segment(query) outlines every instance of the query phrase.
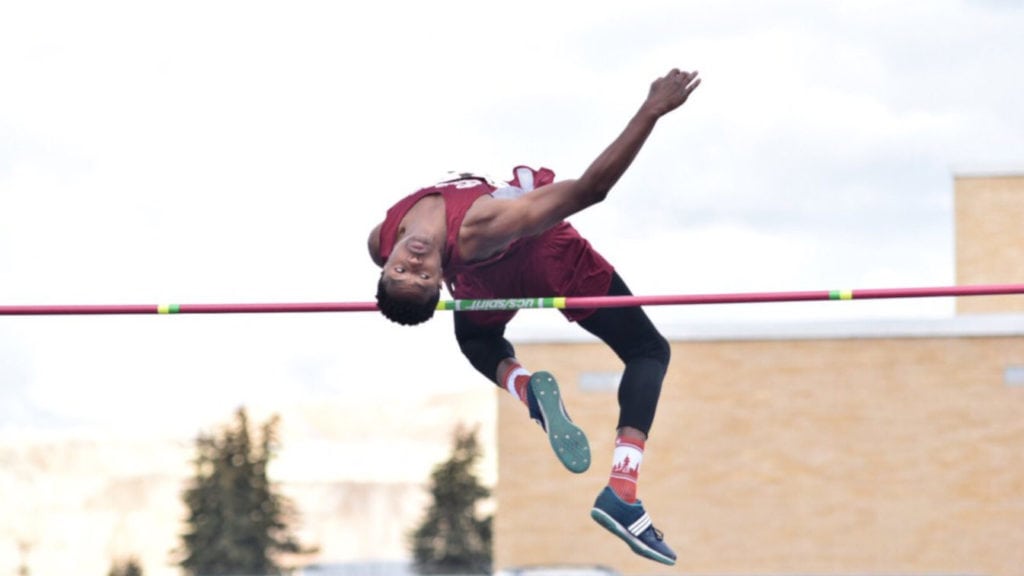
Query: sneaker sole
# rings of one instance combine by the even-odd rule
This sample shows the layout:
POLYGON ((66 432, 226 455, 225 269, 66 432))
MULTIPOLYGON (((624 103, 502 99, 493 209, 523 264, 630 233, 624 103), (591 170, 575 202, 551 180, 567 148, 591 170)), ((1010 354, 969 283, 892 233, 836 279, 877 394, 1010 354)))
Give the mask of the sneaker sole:
POLYGON ((569 419, 561 402, 558 384, 552 375, 546 372, 537 372, 531 378, 529 383, 544 418, 545 425, 550 444, 560 462, 571 472, 579 474, 589 469, 591 458, 589 443, 584 432, 569 419))
POLYGON ((599 524, 627 543, 632 550, 637 554, 658 562, 664 564, 671 566, 675 565, 675 560, 660 553, 652 549, 637 538, 622 526, 611 516, 598 508, 592 508, 591 513, 591 517, 599 524))

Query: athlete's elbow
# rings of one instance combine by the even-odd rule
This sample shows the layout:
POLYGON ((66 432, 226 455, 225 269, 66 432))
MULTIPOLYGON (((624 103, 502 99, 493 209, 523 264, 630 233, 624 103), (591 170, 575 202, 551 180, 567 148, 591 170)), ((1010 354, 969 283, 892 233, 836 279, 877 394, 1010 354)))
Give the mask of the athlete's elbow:
POLYGON ((590 206, 604 201, 607 197, 611 189, 611 186, 597 179, 581 178, 575 182, 581 199, 584 206, 590 206))

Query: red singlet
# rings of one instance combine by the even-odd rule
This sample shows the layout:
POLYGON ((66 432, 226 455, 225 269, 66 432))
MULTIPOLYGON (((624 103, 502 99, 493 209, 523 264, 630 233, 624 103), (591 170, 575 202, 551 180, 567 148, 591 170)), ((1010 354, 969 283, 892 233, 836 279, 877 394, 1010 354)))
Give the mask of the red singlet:
MULTIPOLYGON (((441 194, 445 203, 447 230, 447 238, 442 257, 442 267, 445 281, 453 297, 457 299, 477 299, 564 296, 607 296, 614 268, 568 222, 562 221, 539 235, 516 240, 505 250, 484 260, 471 262, 462 261, 457 252, 458 233, 467 211, 476 199, 495 190, 494 186, 481 179, 473 177, 423 188, 404 198, 389 209, 381 229, 380 256, 386 261, 394 247, 399 224, 409 209, 420 199, 431 194, 441 194)), ((504 324, 511 320, 517 311, 466 312, 475 324, 486 325, 504 324)), ((537 187, 553 182, 554 173, 544 168, 532 172, 537 187)), ((569 320, 576 321, 588 317, 593 309, 560 310, 569 320)), ((518 178, 510 182, 511 186, 520 187, 518 178)))

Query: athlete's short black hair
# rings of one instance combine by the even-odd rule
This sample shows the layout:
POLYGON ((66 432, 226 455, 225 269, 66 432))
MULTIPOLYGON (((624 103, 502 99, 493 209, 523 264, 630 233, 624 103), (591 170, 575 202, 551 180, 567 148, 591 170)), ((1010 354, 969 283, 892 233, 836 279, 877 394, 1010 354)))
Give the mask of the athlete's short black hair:
POLYGON ((409 326, 420 324, 428 320, 433 316, 440 298, 440 288, 424 302, 419 302, 412 300, 394 297, 387 292, 385 285, 385 280, 382 274, 377 286, 376 300, 378 307, 382 314, 390 320, 399 324, 409 326))

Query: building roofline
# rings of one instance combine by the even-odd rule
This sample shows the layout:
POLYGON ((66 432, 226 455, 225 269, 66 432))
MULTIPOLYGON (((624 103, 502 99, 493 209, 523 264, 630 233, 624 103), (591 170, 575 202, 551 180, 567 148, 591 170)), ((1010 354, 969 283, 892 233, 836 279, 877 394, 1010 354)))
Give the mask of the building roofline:
POLYGON ((978 167, 966 169, 953 170, 953 180, 961 178, 1017 178, 1024 177, 1024 167, 1019 166, 1013 167, 1004 167, 995 166, 991 167, 978 167))
MULTIPOLYGON (((1024 337, 1024 314, 1006 313, 1002 314, 971 314, 941 318, 850 320, 787 322, 732 323, 712 324, 659 324, 659 330, 669 341, 756 341, 876 339, 918 339, 1024 337)), ((510 331, 509 337, 517 342, 527 344, 596 342, 596 338, 577 326, 566 324, 561 329, 545 330, 543 334, 532 331, 510 331)))

